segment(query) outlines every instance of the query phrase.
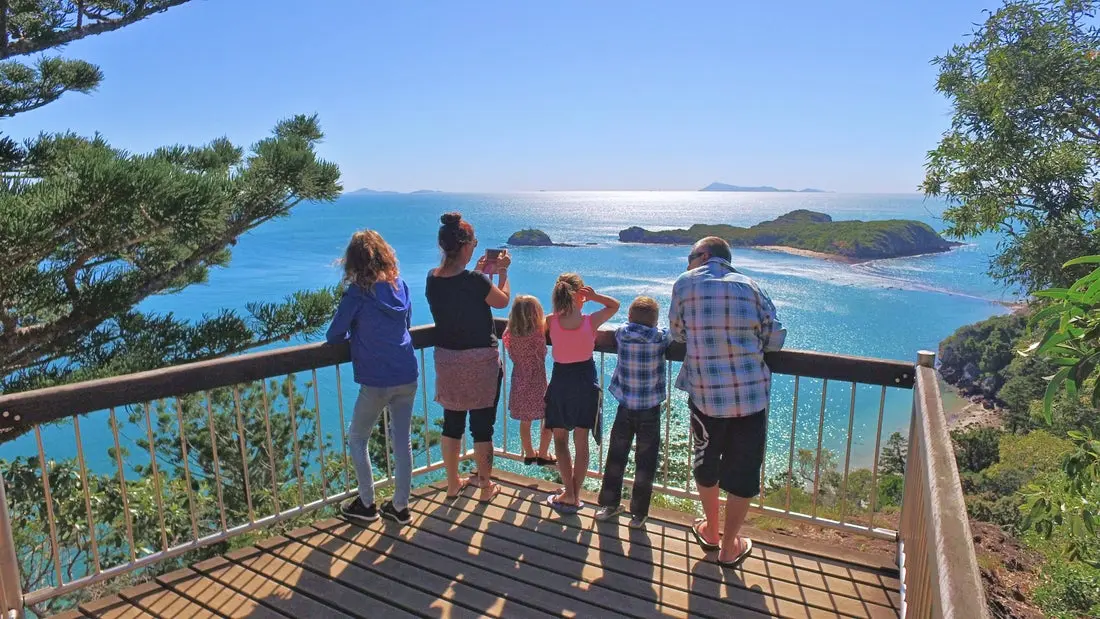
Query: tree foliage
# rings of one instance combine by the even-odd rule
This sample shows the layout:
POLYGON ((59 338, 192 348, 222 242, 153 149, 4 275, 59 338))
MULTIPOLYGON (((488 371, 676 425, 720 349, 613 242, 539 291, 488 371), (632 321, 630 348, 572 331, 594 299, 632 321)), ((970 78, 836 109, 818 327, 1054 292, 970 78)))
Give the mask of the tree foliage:
POLYGON ((944 214, 949 234, 966 238, 994 230, 1005 233, 1001 248, 991 267, 991 275, 1030 292, 1052 285, 1063 285, 1079 276, 1077 271, 1062 272, 1057 266, 1075 256, 1100 252, 1097 164, 1100 153, 1100 54, 1100 31, 1095 20, 1096 0, 1010 0, 978 26, 968 42, 955 46, 950 53, 935 60, 940 72, 936 88, 950 99, 954 110, 952 126, 929 156, 922 188, 928 195, 946 197, 951 204, 944 214))
MULTIPOLYGON (((133 452, 123 446, 124 486, 116 472, 89 471, 85 478, 76 459, 45 462, 51 494, 63 575, 67 583, 94 570, 95 553, 104 569, 130 561, 131 548, 137 557, 189 542, 196 530, 200 537, 221 531, 222 517, 229 528, 357 487, 349 456, 337 439, 318 430, 315 385, 290 378, 257 382, 174 399, 133 407, 120 420, 121 434, 133 436, 133 452), (150 434, 155 458, 150 456, 150 434), (133 530, 133 547, 127 533, 133 530)), ((7 462, 0 460, 20 564, 23 591, 33 591, 56 584, 56 569, 51 548, 41 462, 36 458, 19 457, 7 462)), ((114 584, 120 586, 226 552, 233 545, 249 544, 250 537, 245 535, 164 561, 114 584)), ((31 607, 38 616, 47 616, 102 593, 101 588, 93 587, 31 607)), ((412 444, 415 459, 439 442, 439 432, 425 428, 422 419, 413 421, 412 444)), ((386 475, 386 439, 379 426, 371 436, 368 447, 377 478, 386 475)), ((306 523, 292 519, 274 530, 283 530, 306 523)), ((113 446, 108 449, 113 463, 116 456, 113 446)))
MULTIPOLYGON (((220 137, 202 146, 171 145, 139 155, 111 146, 102 135, 47 134, 19 143, 7 138, 0 139, 0 246, 7 248, 0 258, 0 391, 16 391, 70 381, 113 375, 226 355, 324 328, 338 298, 334 289, 295 292, 280 302, 248 302, 242 310, 213 308, 197 321, 141 309, 151 296, 176 292, 208 278, 210 269, 228 265, 233 247, 244 234, 269 221, 288 215, 293 207, 305 200, 330 201, 340 194, 338 166, 319 159, 314 151, 323 136, 316 116, 295 116, 279 122, 270 135, 246 149, 220 137)), ((184 0, 90 0, 82 2, 0 2, 6 37, 0 44, 0 74, 0 118, 51 103, 66 92, 94 91, 103 77, 98 68, 82 61, 45 56, 26 62, 12 57, 55 48, 77 38, 119 28, 179 4, 184 0)))
MULTIPOLYGON (((1100 266, 1065 288, 1053 288, 1036 294, 1052 302, 1035 316, 1035 320, 1046 328, 1040 339, 1021 354, 1041 356, 1059 369, 1049 379, 1041 413, 1049 425, 1055 421, 1052 412, 1060 389, 1074 404, 1087 397, 1093 411, 1100 407, 1100 392, 1094 379, 1100 358, 1100 266)), ((1097 507, 1100 502, 1100 440, 1094 436, 1090 426, 1067 432, 1075 447, 1062 461, 1063 477, 1051 483, 1035 483, 1028 486, 1025 524, 1049 538, 1059 526, 1069 530, 1067 549, 1070 556, 1100 567, 1100 556, 1094 544, 1086 543, 1098 535, 1100 514, 1097 507)), ((1100 255, 1092 255, 1069 261, 1063 266, 1100 265, 1100 255)))

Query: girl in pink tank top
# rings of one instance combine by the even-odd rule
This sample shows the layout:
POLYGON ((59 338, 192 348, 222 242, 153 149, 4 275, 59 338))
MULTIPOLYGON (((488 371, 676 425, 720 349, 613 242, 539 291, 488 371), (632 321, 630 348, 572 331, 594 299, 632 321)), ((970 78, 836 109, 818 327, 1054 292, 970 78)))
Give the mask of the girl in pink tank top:
POLYGON ((553 431, 557 462, 563 485, 560 491, 547 497, 548 505, 561 513, 573 514, 580 508, 579 493, 587 473, 589 462, 588 433, 593 430, 599 441, 602 394, 599 387, 593 355, 598 328, 616 314, 620 305, 617 300, 597 293, 585 284, 578 274, 566 273, 558 278, 553 293, 553 314, 546 320, 551 342, 554 365, 546 396, 545 426, 553 431), (583 314, 582 309, 586 300, 598 303, 604 307, 593 314, 583 314), (571 457, 568 442, 570 432, 573 436, 576 461, 571 457))

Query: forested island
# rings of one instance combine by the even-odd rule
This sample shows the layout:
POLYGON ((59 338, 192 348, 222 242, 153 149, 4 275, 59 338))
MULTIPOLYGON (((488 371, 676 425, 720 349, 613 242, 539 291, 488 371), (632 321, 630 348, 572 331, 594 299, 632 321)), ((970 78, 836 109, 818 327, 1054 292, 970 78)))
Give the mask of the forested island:
POLYGON ((907 256, 947 251, 960 244, 943 238, 927 224, 911 220, 853 221, 834 221, 828 214, 806 210, 796 210, 769 221, 763 222, 747 228, 723 224, 696 224, 687 229, 650 231, 636 226, 620 231, 619 241, 629 243, 689 245, 707 236, 716 236, 727 239, 733 247, 754 247, 851 262, 907 256))

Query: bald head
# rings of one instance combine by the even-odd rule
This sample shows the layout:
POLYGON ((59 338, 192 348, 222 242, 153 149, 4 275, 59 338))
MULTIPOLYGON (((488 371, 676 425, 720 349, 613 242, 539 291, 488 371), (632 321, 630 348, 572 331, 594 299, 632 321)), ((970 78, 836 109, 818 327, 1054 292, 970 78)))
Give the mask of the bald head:
POLYGON ((699 240, 693 247, 693 254, 706 252, 709 256, 720 258, 727 261, 731 261, 732 257, 730 245, 726 240, 715 236, 710 236, 699 240))

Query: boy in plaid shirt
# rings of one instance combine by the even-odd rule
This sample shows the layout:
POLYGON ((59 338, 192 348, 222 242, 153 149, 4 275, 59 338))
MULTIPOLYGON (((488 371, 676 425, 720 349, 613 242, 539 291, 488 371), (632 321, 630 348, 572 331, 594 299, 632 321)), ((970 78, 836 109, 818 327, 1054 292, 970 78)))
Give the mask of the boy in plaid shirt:
POLYGON ((665 355, 670 342, 669 331, 656 328, 660 308, 653 298, 642 296, 635 299, 629 308, 628 323, 616 331, 618 361, 610 386, 610 393, 620 402, 612 429, 602 485, 598 500, 600 507, 595 516, 598 521, 610 520, 623 512, 621 501, 623 478, 631 445, 636 435, 635 473, 630 510, 632 528, 642 528, 647 518, 658 460, 660 437, 660 407, 665 399, 665 355))

